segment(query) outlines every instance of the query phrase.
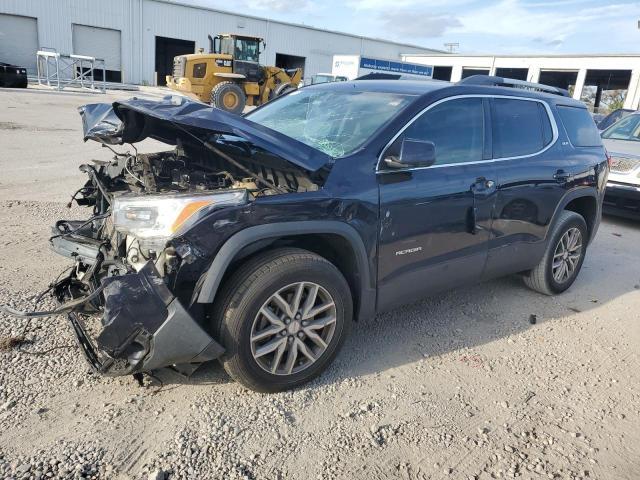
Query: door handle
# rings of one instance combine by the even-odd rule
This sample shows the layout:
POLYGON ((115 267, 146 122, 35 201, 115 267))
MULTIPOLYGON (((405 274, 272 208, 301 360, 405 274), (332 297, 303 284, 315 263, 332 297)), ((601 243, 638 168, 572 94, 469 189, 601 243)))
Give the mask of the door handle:
POLYGON ((483 197, 488 196, 495 191, 496 185, 496 181, 488 179, 484 177, 478 177, 471 186, 471 191, 473 195, 473 204, 467 209, 466 218, 466 226, 467 232, 474 235, 483 228, 477 224, 477 208, 476 201, 481 199, 477 197, 483 197))
POLYGON ((472 192, 477 193, 483 193, 493 190, 495 187, 495 180, 489 180, 484 177, 479 177, 471 186, 472 192))
POLYGON ((560 169, 558 170, 557 170, 553 177, 559 183, 566 183, 570 178, 571 177, 569 173, 564 170, 560 169))

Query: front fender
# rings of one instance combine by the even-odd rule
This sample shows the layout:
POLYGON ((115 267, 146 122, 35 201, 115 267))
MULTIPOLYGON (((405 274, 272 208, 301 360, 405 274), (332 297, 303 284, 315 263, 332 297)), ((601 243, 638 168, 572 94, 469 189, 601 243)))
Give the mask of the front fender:
POLYGON ((358 319, 372 316, 375 312, 376 289, 372 282, 373 278, 369 269, 366 251, 361 237, 353 227, 343 222, 327 220, 320 220, 316 221, 305 221, 274 223, 249 227, 231 236, 221 247, 205 274, 197 298, 197 303, 212 303, 220 286, 221 281, 227 269, 238 253, 245 247, 257 241, 296 235, 313 234, 334 234, 343 237, 352 247, 355 253, 358 270, 360 303, 361 307, 357 315, 358 319))

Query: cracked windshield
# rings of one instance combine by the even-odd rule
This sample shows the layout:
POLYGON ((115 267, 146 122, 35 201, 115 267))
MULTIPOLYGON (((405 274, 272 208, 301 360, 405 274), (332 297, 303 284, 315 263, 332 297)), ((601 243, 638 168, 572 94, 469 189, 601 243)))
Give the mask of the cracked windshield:
POLYGON ((251 121, 261 124, 317 149, 333 157, 343 157, 355 151, 382 125, 406 106, 411 99, 410 95, 388 93, 303 89, 289 94, 281 99, 253 112, 247 116, 251 121))

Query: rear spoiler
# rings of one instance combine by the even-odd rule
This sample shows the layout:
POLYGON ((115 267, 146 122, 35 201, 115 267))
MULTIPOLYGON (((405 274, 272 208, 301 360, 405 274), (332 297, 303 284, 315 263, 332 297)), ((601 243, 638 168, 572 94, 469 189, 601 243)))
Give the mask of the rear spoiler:
POLYGON ((531 91, 535 91, 553 94, 566 97, 571 97, 567 90, 543 84, 495 76, 481 75, 473 75, 458 81, 458 85, 498 86, 505 87, 518 88, 531 91))

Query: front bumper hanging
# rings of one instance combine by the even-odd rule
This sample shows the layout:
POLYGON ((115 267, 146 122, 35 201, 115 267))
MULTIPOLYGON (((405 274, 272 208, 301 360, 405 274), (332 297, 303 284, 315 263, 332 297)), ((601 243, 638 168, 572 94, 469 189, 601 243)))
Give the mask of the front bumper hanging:
MULTIPOLYGON (((97 334, 90 333, 84 324, 82 313, 70 312, 68 317, 84 355, 93 369, 100 373, 111 376, 123 375, 152 370, 166 366, 202 363, 219 357, 225 351, 194 319, 167 287, 152 262, 148 262, 138 273, 107 277, 102 280, 104 302, 102 324, 97 334)), ((67 291, 71 278, 59 282, 56 293, 59 297, 67 291)))

